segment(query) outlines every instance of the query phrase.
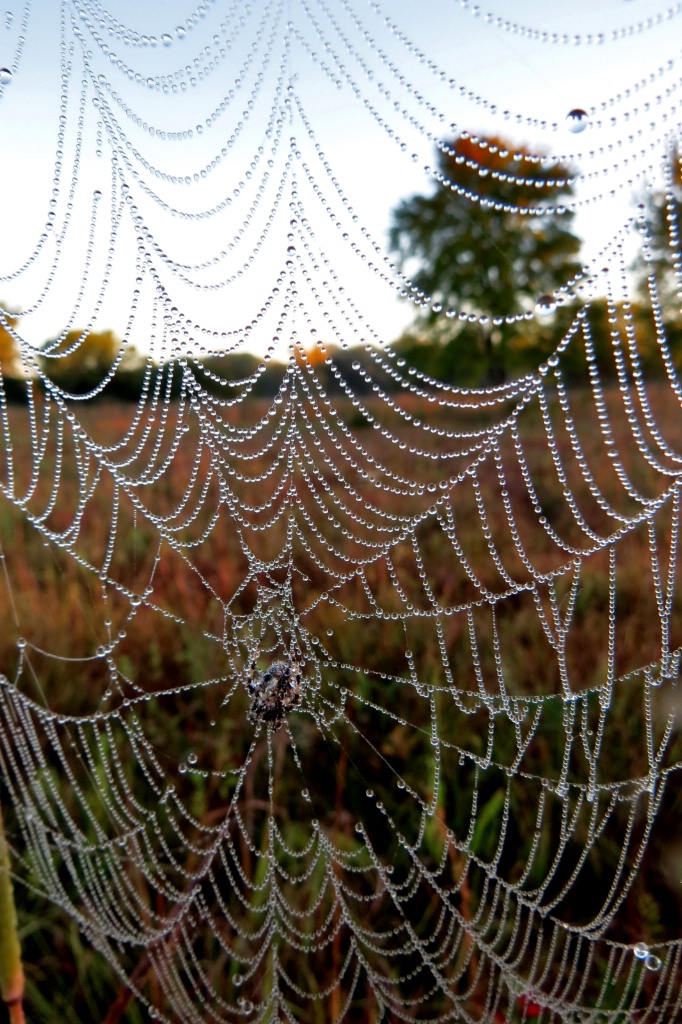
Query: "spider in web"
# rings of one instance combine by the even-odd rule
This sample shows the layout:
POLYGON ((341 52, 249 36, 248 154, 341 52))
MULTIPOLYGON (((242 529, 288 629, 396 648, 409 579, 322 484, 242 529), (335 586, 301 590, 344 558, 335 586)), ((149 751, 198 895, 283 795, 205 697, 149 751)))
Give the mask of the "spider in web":
POLYGON ((251 659, 247 673, 248 681, 248 692, 251 699, 251 705, 248 715, 249 720, 256 722, 260 720, 269 724, 275 732, 281 727, 288 713, 300 703, 300 689, 302 678, 298 661, 290 659, 272 663, 264 672, 258 670, 254 654, 251 659))

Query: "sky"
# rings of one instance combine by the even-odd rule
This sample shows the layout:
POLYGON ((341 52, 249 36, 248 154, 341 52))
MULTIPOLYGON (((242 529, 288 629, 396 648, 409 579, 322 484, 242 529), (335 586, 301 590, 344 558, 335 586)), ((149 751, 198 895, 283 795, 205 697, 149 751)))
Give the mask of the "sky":
POLYGON ((576 230, 585 238, 585 264, 601 267, 610 245, 633 214, 633 202, 675 122, 682 42, 680 4, 635 0, 461 3, 449 0, 367 2, 363 0, 206 0, 203 16, 196 3, 116 1, 106 4, 36 0, 29 6, 7 0, 5 16, 0 10, 0 66, 12 73, 0 78, 0 226, 0 301, 32 311, 22 320, 21 332, 34 347, 71 326, 111 327, 143 349, 161 344, 163 314, 153 310, 160 294, 185 324, 185 340, 283 350, 291 332, 330 333, 330 320, 354 336, 390 342, 412 320, 414 311, 368 263, 384 269, 376 248, 385 249, 392 208, 406 195, 433 191, 434 140, 457 132, 497 133, 542 152, 562 155, 582 172, 576 230), (590 112, 585 131, 571 133, 565 116, 576 107, 590 112), (287 281, 308 309, 282 311, 287 281), (133 45, 118 33, 117 23, 158 42, 133 45), (306 284, 304 269, 323 249, 328 261, 306 284), (279 80, 285 116, 268 129, 279 80), (145 125, 166 133, 192 132, 192 138, 159 139, 145 125), (198 72, 222 47, 227 53, 204 77, 198 72), (167 74, 176 92, 154 89, 154 79, 167 74), (334 280, 345 290, 321 312, 334 280), (165 181, 153 168, 166 175, 189 175, 191 185, 165 181), (110 57, 90 34, 92 26, 115 55, 110 57), (227 152, 212 171, 209 164, 226 144, 227 152), (67 82, 66 105, 59 109, 62 80, 67 82), (121 181, 130 187, 121 213, 121 181), (226 109, 211 122, 211 114, 223 99, 226 109), (126 132, 112 144, 116 123, 126 132))

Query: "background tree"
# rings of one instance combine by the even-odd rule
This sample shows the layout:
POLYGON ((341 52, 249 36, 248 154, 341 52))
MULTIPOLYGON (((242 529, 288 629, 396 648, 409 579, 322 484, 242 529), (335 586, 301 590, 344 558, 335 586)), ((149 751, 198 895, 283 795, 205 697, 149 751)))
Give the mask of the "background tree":
MULTIPOLYGON (((576 258, 581 242, 572 232, 573 212, 543 213, 551 206, 560 206, 573 195, 569 169, 560 164, 531 161, 529 151, 496 136, 475 141, 463 135, 437 154, 442 181, 430 195, 415 195, 402 201, 394 211, 389 240, 401 270, 434 303, 494 319, 530 310, 540 296, 566 283, 581 268, 576 258)), ((463 325, 431 310, 419 316, 411 333, 448 347, 448 360, 460 358, 472 374, 483 372, 491 382, 506 377, 509 349, 520 335, 528 336, 528 325, 463 325)))
POLYGON ((653 272, 656 283, 656 291, 661 309, 669 343, 680 365, 679 353, 682 348, 682 153, 678 147, 673 146, 666 157, 666 188, 650 192, 641 207, 645 224, 642 236, 643 248, 633 267, 637 280, 637 288, 642 305, 646 308, 651 308, 651 297, 649 289, 649 275, 653 272))
MULTIPOLYGON (((109 373, 119 354, 122 342, 112 330, 85 333, 80 330, 71 330, 56 347, 54 341, 45 342, 40 360, 44 374, 65 390, 77 394, 84 394, 96 387, 109 373)), ((137 398, 143 377, 145 361, 133 345, 128 345, 115 374, 105 390, 110 397, 137 398)))
POLYGON ((15 339, 7 329, 16 327, 19 321, 20 312, 0 304, 0 367, 3 377, 19 377, 22 372, 22 366, 20 349, 15 339))
POLYGON ((0 304, 0 373, 2 377, 2 387, 6 401, 17 403, 25 403, 27 395, 27 379, 24 375, 24 367, 19 344, 10 332, 18 325, 21 314, 19 310, 12 309, 4 304, 0 304))

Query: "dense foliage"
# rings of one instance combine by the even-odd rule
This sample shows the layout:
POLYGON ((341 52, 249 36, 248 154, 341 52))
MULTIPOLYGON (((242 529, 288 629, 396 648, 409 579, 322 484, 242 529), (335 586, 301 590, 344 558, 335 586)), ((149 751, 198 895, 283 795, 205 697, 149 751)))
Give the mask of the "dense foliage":
POLYGON ((570 169, 556 162, 537 162, 526 149, 497 137, 476 140, 464 134, 438 151, 439 181, 430 195, 415 195, 402 201, 394 212, 389 241, 401 267, 416 288, 412 295, 425 303, 417 322, 417 331, 447 344, 454 340, 465 364, 483 362, 489 381, 503 380, 510 370, 508 351, 517 337, 526 333, 526 324, 503 324, 502 318, 532 310, 538 298, 566 284, 578 271, 579 238, 572 232, 573 212, 562 204, 573 196, 570 169), (444 306, 488 318, 490 323, 465 328, 446 319, 441 312, 444 306))

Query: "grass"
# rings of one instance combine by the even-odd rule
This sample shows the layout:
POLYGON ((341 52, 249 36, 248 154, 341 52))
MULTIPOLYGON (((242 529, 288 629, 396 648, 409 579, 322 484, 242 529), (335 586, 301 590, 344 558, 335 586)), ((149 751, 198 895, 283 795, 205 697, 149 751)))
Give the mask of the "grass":
MULTIPOLYGON (((294 477, 302 541, 295 541, 291 598, 308 645, 304 674, 313 687, 290 722, 298 764, 283 731, 252 749, 243 679, 250 616, 263 623, 262 655, 290 638, 291 608, 267 601, 262 587, 286 581, 287 565, 273 565, 253 579, 233 521, 225 513, 201 541, 222 496, 210 465, 221 449, 201 446, 196 417, 175 402, 164 420, 136 426, 126 478, 151 482, 118 493, 106 469, 79 510, 79 475, 93 485, 97 463, 87 464, 77 425, 101 445, 113 444, 128 431, 135 409, 111 402, 77 409, 77 423, 66 421, 59 488, 53 491, 60 428, 55 409, 35 408, 49 428, 38 476, 34 480, 29 410, 10 407, 14 496, 34 491, 23 508, 1 498, 0 667, 36 705, 56 712, 62 764, 51 753, 36 777, 43 793, 60 792, 82 841, 93 841, 127 799, 120 784, 102 770, 114 749, 131 752, 119 771, 141 805, 154 806, 168 843, 159 868, 181 892, 211 830, 223 820, 245 757, 250 756, 240 803, 251 848, 234 825, 227 830, 246 875, 264 886, 262 898, 249 894, 254 928, 268 908, 269 781, 280 836, 279 883, 294 905, 306 909, 300 928, 329 935, 321 951, 297 954, 293 944, 279 943, 280 963, 302 987, 321 991, 339 973, 349 950, 347 931, 337 930, 328 859, 300 854, 311 843, 310 816, 319 820, 320 835, 341 853, 332 874, 349 889, 350 914, 377 933, 397 929, 394 946, 372 952, 376 969, 394 978, 401 1000, 421 1000, 423 1013, 444 1010, 416 956, 404 948, 407 935, 391 901, 366 867, 366 843, 400 886, 411 876, 410 843, 434 876, 417 884, 403 906, 418 936, 448 943, 440 886, 466 922, 480 921, 492 872, 542 900, 570 931, 598 919, 613 878, 624 895, 606 935, 617 943, 662 942, 679 936, 682 919, 675 848, 682 847, 682 801, 675 785, 682 747, 674 732, 658 764, 660 805, 637 872, 630 882, 620 863, 624 834, 632 862, 646 833, 650 794, 632 795, 664 736, 673 687, 651 689, 639 675, 615 683, 610 708, 601 708, 596 689, 682 646, 679 585, 675 584, 667 630, 661 628, 651 554, 655 542, 663 575, 669 555, 671 500, 617 542, 615 654, 609 656, 609 551, 586 556, 578 573, 565 549, 590 544, 563 495, 570 488, 586 527, 601 537, 615 528, 603 505, 630 517, 642 508, 605 454, 599 414, 589 391, 575 391, 530 404, 518 417, 518 437, 536 496, 523 480, 511 431, 500 434, 498 463, 490 456, 447 497, 439 481, 466 468, 470 456, 417 460, 408 450, 425 436, 405 416, 430 424, 426 442, 435 455, 454 445, 435 431, 478 430, 500 411, 458 410, 407 394, 382 424, 397 436, 394 444, 372 426, 379 402, 334 403, 349 429, 348 459, 333 448, 312 398, 298 409, 299 444, 314 455, 314 467, 302 456, 294 477), (333 576, 374 537, 358 520, 370 502, 383 515, 418 513, 440 498, 436 515, 426 516, 412 537, 395 529, 390 555, 368 563, 364 576, 341 583, 333 576), (500 563, 522 584, 531 578, 510 535, 504 499, 536 568, 554 579, 501 600, 433 618, 431 594, 445 608, 506 590, 500 563), (565 671, 579 702, 564 704, 562 669, 538 615, 538 603, 548 619, 574 608, 565 638, 565 671), (424 493, 391 494, 374 486, 385 466, 400 470, 400 443, 424 493), (142 765, 153 758, 176 791, 163 812, 142 765), (194 546, 175 551, 148 518, 168 515, 184 499, 175 537, 194 546), (30 520, 54 503, 43 524, 51 531, 74 531, 71 552, 47 540, 30 520), (101 707, 120 710, 106 734, 92 719, 78 732, 67 716, 93 716, 101 707), (566 474, 561 480, 546 441, 550 423, 566 474), (565 426, 568 404, 582 449, 582 468, 565 426), (69 770, 81 781, 86 811, 63 780, 69 770), (165 473, 154 475, 174 448, 178 418, 188 423, 165 473), (584 480, 587 466, 603 498, 600 507, 584 480), (327 552, 310 525, 321 529, 338 553, 327 552), (95 773, 82 770, 86 748, 94 752, 95 773), (590 758, 597 738, 601 746, 596 778, 590 758), (604 788, 595 803, 586 799, 591 782, 604 788), (553 792, 564 777, 571 787, 563 800, 553 792), (475 697, 482 686, 491 698, 482 706, 475 697), (472 629, 480 668, 474 671, 472 629), (513 715, 497 713, 505 698, 513 715), (434 720, 440 743, 429 742, 434 720), (487 510, 488 537, 478 509, 487 510)), ((122 995, 122 981, 62 908, 43 899, 44 869, 22 852, 21 821, 10 807, 7 832, 20 857, 19 911, 26 969, 28 1020, 146 1021, 141 1005, 122 995)), ((249 518, 262 525, 278 505, 277 426, 272 420, 273 449, 259 455, 257 440, 243 444, 241 464, 224 449, 225 478, 234 489, 236 512, 272 501, 249 518)), ((495 973, 465 930, 441 967, 473 1015, 482 1014, 495 973)), ((650 501, 672 480, 637 454, 623 397, 615 389, 604 396, 614 443, 631 483, 650 501)), ((254 947, 216 916, 222 944, 200 927, 192 948, 210 972, 209 985, 232 999, 237 961, 254 955, 254 947)), ((110 950, 160 1008, 168 1010, 162 977, 149 970, 143 947, 110 950)), ((660 429, 673 449, 681 449, 679 407, 671 390, 657 383, 649 391, 660 429)), ((146 880, 129 847, 130 881, 150 922, 172 913, 172 902, 146 880)), ((311 1004, 289 992, 301 1021, 332 1020, 350 993, 348 981, 311 1004)), ((252 555, 262 565, 276 557, 286 535, 283 525, 248 533, 252 555)), ((619 1007, 600 960, 582 996, 590 1006, 619 1007)), ((501 911, 482 932, 499 951, 519 941, 510 914, 501 911)), ((368 985, 360 985, 350 1003, 349 1020, 374 1021, 379 1013, 368 985)), ((223 429, 267 416, 269 403, 253 400, 246 409, 222 409, 223 429)), ((263 1003, 272 979, 264 962, 241 987, 242 999, 263 1003)), ((218 872, 204 896, 240 908, 235 880, 218 872)), ((642 1007, 655 991, 653 976, 626 996, 642 1007)), ((66 893, 73 894, 73 875, 55 854, 55 872, 66 893)), ((670 475, 678 468, 646 429, 647 440, 670 475)), ((18 793, 4 758, 3 807, 18 793)), ((116 862, 100 858, 98 871, 116 876, 116 862)), ((519 971, 530 970, 532 947, 518 957, 519 971)), ((525 1011, 510 993, 509 1021, 525 1011)))

